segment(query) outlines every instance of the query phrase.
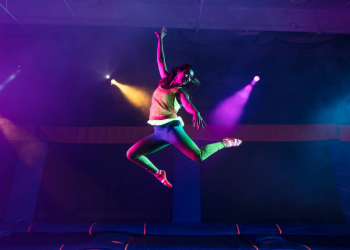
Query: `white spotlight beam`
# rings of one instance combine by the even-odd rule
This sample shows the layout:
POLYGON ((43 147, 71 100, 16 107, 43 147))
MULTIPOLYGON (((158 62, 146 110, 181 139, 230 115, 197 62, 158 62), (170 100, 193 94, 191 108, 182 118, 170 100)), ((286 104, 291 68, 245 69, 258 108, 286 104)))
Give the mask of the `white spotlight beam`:
POLYGON ((1 4, 0 5, 5 11, 6 12, 21 26, 26 32, 30 33, 29 30, 26 29, 21 22, 18 21, 20 20, 18 20, 8 11, 7 6, 7 1, 6 3, 6 7, 1 4))
POLYGON ((68 8, 72 14, 76 21, 79 26, 78 18, 77 20, 77 18, 70 7, 66 1, 66 0, 63 1, 66 3, 66 4, 68 8))
POLYGON ((200 0, 199 11, 198 19, 197 22, 196 37, 196 39, 199 31, 199 30, 201 15, 202 14, 203 2, 205 0, 200 0))

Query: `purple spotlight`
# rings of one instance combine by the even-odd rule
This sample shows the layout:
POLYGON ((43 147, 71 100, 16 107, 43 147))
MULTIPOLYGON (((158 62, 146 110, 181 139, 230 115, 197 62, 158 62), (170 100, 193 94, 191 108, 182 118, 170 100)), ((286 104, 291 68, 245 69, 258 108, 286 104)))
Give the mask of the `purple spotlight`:
POLYGON ((249 84, 250 85, 248 85, 243 89, 246 91, 250 93, 251 92, 253 87, 249 84))
POLYGON ((253 86, 260 80, 260 77, 259 76, 255 76, 251 82, 250 85, 253 86))
POLYGON ((251 92, 253 87, 250 85, 248 85, 242 89, 234 94, 234 95, 228 98, 219 104, 217 108, 213 111, 210 117, 211 121, 215 122, 219 122, 218 121, 222 124, 232 125, 236 125, 239 121, 244 109, 244 107, 249 98, 251 92))

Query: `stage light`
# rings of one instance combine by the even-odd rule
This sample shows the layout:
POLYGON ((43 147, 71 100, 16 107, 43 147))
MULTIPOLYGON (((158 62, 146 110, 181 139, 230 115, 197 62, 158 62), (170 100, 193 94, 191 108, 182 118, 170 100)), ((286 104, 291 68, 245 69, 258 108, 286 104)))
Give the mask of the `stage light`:
POLYGON ((251 92, 253 88, 252 85, 248 84, 250 85, 248 85, 243 89, 246 91, 250 93, 251 92))
POLYGON ((21 140, 25 139, 26 143, 22 144, 21 152, 18 157, 25 163, 29 165, 36 162, 44 148, 44 144, 35 138, 34 133, 29 132, 25 129, 18 125, 17 125, 11 121, 0 114, 0 132, 10 144, 14 147, 16 147, 15 141, 21 140))
POLYGON ((14 79, 16 75, 14 74, 13 74, 8 78, 9 80, 10 81, 14 79))
POLYGON ((251 82, 250 85, 253 86, 260 80, 260 77, 259 76, 255 76, 251 82))
POLYGON ((146 91, 133 87, 127 85, 121 84, 114 79, 111 80, 111 85, 114 85, 118 87, 129 101, 130 101, 132 105, 139 109, 146 115, 148 115, 151 102, 151 97, 146 91))
POLYGON ((232 125, 234 125, 238 123, 242 115, 245 106, 248 99, 253 88, 249 83, 248 85, 244 87, 244 88, 237 92, 232 96, 228 98, 221 103, 219 105, 213 112, 210 117, 211 121, 214 122, 219 122, 223 124, 232 125))
POLYGON ((250 84, 246 85, 244 88, 237 92, 232 96, 221 102, 217 108, 211 113, 210 118, 212 122, 219 122, 225 124, 234 125, 238 123, 243 113, 244 108, 247 102, 255 84, 261 79, 258 75, 253 78, 250 84))
POLYGON ((13 74, 8 77, 5 81, 0 84, 0 91, 5 88, 6 85, 10 82, 15 79, 15 77, 19 74, 20 70, 19 68, 16 72, 16 73, 13 74))
POLYGON ((110 75, 106 75, 106 79, 109 79, 110 77, 110 75))

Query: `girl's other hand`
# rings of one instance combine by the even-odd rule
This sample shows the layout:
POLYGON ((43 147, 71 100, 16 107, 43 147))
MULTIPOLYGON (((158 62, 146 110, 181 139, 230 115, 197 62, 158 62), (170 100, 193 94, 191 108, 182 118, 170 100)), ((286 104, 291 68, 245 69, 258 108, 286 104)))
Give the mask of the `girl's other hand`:
POLYGON ((206 124, 203 119, 200 115, 200 114, 201 113, 197 112, 196 113, 193 117, 192 121, 193 123, 193 127, 196 127, 198 129, 202 129, 200 128, 204 129, 204 125, 206 125, 206 124))

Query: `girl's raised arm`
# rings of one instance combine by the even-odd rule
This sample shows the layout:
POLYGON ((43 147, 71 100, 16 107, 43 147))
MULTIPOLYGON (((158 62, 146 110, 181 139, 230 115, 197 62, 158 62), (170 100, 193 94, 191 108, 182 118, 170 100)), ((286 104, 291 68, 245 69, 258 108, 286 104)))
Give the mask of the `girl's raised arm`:
POLYGON ((159 71, 161 78, 166 78, 168 73, 165 61, 165 57, 163 49, 163 39, 166 34, 166 30, 167 31, 165 27, 163 27, 160 32, 155 32, 158 38, 157 58, 157 60, 159 71))

